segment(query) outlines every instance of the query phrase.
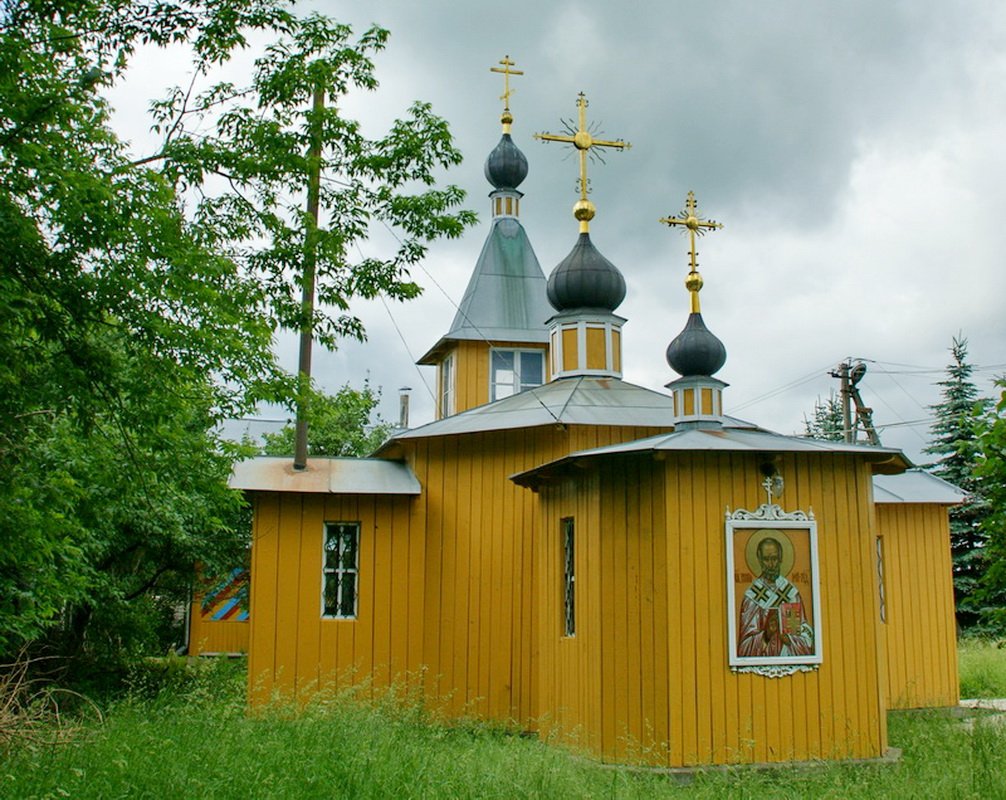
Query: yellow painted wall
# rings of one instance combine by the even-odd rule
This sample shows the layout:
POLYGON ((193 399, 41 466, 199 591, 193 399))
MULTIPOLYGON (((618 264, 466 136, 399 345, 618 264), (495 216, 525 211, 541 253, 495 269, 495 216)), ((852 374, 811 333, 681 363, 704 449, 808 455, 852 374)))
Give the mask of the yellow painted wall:
POLYGON ((883 541, 886 609, 886 623, 882 626, 886 637, 888 702, 891 708, 954 706, 960 701, 948 515, 946 506, 927 504, 877 504, 876 509, 878 532, 883 541))
POLYGON ((831 456, 787 456, 778 463, 787 485, 781 503, 786 510, 813 509, 818 523, 824 660, 818 671, 777 678, 731 672, 728 663, 724 513, 727 507, 755 509, 764 499, 755 455, 696 453, 671 455, 663 462, 644 456, 606 460, 577 478, 541 490, 537 585, 544 624, 538 632, 539 709, 554 709, 553 728, 609 761, 638 761, 663 766, 881 756, 887 745, 879 648, 881 644, 869 467, 858 460, 831 456), (562 637, 559 518, 576 514, 578 627, 575 641, 562 637))
MULTIPOLYGON (((455 347, 448 353, 453 353, 455 358, 455 414, 489 402, 490 394, 490 348, 541 349, 545 356, 545 381, 549 380, 550 365, 544 346, 517 342, 494 342, 461 340, 457 342, 455 347)), ((438 393, 440 384, 440 373, 438 367, 438 393)), ((444 416, 438 408, 438 418, 444 416)))
POLYGON ((510 482, 509 476, 576 450, 654 435, 665 428, 573 425, 402 441, 401 448, 424 489, 419 497, 331 496, 257 493, 252 552, 251 638, 249 676, 252 697, 259 702, 275 689, 287 693, 312 689, 318 680, 339 679, 352 667, 356 676, 380 687, 405 674, 419 675, 426 701, 453 714, 467 713, 530 725, 537 714, 534 653, 536 608, 531 579, 534 567, 530 545, 535 517, 536 495, 510 482), (361 521, 359 619, 326 621, 320 617, 322 539, 324 521, 361 521))
POLYGON ((340 681, 380 687, 411 680, 422 664, 424 536, 421 529, 413 528, 413 497, 331 496, 312 494, 257 493, 254 498, 249 667, 250 696, 256 703, 277 694, 289 698, 313 691, 321 683, 340 681), (360 522, 358 605, 357 619, 323 619, 321 611, 324 522, 360 522))
POLYGON ((242 621, 226 620, 222 621, 205 619, 201 614, 200 599, 196 597, 190 607, 189 655, 200 655, 246 653, 249 648, 249 631, 250 623, 246 620, 242 621))

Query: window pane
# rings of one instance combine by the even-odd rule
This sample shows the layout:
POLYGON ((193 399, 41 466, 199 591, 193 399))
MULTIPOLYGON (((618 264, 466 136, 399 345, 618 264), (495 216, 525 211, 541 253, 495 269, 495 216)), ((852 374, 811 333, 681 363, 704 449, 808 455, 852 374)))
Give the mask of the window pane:
POLYGON ((521 353, 520 364, 520 389, 522 390, 541 385, 544 380, 544 354, 541 352, 535 352, 525 351, 521 353))
POLYGON ((355 616, 355 603, 356 575, 353 573, 344 573, 341 584, 341 600, 339 613, 344 616, 355 616))
POLYGON ((347 527, 344 531, 342 537, 342 553, 341 566, 345 569, 355 569, 357 564, 356 551, 356 529, 347 527))
POLYGON ((515 393, 515 365, 516 355, 515 351, 505 350, 493 350, 491 356, 492 379, 491 383, 492 393, 491 401, 510 396, 515 393))
POLYGON ((331 616, 338 614, 338 582, 336 574, 327 574, 325 578, 324 607, 324 615, 331 616))

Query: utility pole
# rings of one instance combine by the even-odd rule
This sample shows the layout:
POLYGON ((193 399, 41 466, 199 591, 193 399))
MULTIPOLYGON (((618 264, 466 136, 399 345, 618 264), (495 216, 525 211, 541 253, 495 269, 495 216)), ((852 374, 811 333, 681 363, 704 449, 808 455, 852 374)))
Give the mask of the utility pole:
POLYGON ((321 160, 323 141, 323 118, 325 94, 324 87, 319 84, 314 89, 308 164, 308 176, 304 265, 302 279, 301 324, 300 333, 295 435, 295 449, 293 466, 295 470, 306 470, 308 449, 307 438, 308 430, 307 407, 311 386, 311 369, 315 282, 317 255, 320 194, 321 160))
POLYGON ((850 444, 856 443, 859 437, 859 430, 861 426, 870 444, 880 446, 881 442, 872 420, 872 408, 866 407, 857 386, 866 373, 866 366, 862 361, 858 361, 853 365, 850 360, 845 360, 829 373, 831 377, 839 378, 842 407, 843 427, 843 442, 850 444), (855 424, 853 421, 852 408, 855 404, 855 424))
POLYGON ((840 378, 840 394, 842 406, 843 434, 843 441, 846 443, 853 443, 853 432, 851 408, 850 373, 850 365, 848 361, 844 361, 836 367, 837 371, 830 371, 830 377, 840 378))

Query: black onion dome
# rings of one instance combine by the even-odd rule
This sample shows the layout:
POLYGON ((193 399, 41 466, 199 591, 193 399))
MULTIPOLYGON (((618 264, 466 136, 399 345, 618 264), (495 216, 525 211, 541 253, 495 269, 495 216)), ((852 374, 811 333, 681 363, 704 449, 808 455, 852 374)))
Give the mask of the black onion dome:
POLYGON ((487 180, 497 189, 516 189, 526 176, 528 172, 527 158, 513 142, 509 133, 504 133, 500 141, 487 158, 485 163, 484 170, 487 180))
POLYGON ((562 311, 583 308, 592 308, 614 311, 625 297, 626 287, 624 278, 617 268, 598 251, 591 241, 588 233, 581 233, 573 249, 567 256, 552 272, 548 280, 547 289, 548 300, 557 311, 562 311))
POLYGON ((706 328, 700 313, 691 313, 684 328, 666 349, 666 357, 668 364, 683 377, 702 376, 711 376, 723 366, 726 360, 725 346, 715 335, 706 328))

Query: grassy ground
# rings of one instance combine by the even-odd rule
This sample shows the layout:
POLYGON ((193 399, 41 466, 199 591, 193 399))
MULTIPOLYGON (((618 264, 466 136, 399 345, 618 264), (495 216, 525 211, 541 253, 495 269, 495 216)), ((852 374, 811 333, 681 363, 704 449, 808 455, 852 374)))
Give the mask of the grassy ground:
POLYGON ((1006 642, 995 643, 981 639, 964 639, 959 646, 959 663, 961 698, 1006 698, 1006 642))
MULTIPOLYGON (((389 703, 375 708, 337 699, 295 716, 279 709, 253 716, 246 714, 239 676, 224 666, 210 668, 195 682, 176 682, 160 693, 141 683, 130 697, 110 705, 103 722, 86 722, 63 745, 22 745, 0 756, 0 798, 241 798, 578 798, 875 798, 879 797, 1006 798, 1006 727, 985 716, 965 723, 946 712, 907 712, 890 715, 890 743, 905 750, 902 762, 894 766, 831 766, 808 770, 744 771, 703 775, 684 788, 663 776, 608 769, 557 748, 476 723, 430 725, 418 710, 389 703)), ((992 660, 993 675, 999 675, 1000 661, 992 660)), ((995 691, 1006 697, 1006 680, 995 691)))

